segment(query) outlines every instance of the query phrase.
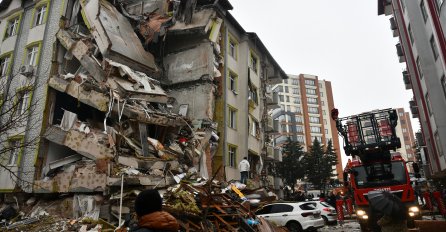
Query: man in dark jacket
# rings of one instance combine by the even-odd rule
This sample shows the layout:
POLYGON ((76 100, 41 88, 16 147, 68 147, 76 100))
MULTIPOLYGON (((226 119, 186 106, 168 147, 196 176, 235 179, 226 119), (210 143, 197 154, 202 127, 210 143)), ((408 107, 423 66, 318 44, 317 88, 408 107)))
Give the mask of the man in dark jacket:
POLYGON ((173 231, 177 232, 179 229, 179 225, 175 218, 170 214, 168 212, 162 211, 162 199, 160 195, 157 190, 148 189, 141 192, 137 197, 135 201, 135 211, 137 215, 138 221, 138 227, 131 230, 133 232, 169 232, 173 231))

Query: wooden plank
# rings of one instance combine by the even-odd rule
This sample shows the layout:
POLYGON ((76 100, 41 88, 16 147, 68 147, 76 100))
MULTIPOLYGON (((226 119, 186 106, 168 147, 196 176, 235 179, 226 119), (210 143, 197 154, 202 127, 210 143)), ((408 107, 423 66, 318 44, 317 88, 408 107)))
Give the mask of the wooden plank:
POLYGON ((215 213, 213 212, 212 214, 220 221, 224 224, 230 229, 233 231, 235 231, 235 228, 233 227, 221 217, 215 213))

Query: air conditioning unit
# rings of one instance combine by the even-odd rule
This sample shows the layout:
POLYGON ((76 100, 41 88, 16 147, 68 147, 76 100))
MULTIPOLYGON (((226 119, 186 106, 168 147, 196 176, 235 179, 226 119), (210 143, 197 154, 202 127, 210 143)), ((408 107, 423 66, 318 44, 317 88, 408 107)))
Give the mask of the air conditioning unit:
POLYGON ((33 75, 34 67, 30 65, 25 65, 21 66, 20 70, 20 74, 24 75, 25 76, 29 77, 33 75))

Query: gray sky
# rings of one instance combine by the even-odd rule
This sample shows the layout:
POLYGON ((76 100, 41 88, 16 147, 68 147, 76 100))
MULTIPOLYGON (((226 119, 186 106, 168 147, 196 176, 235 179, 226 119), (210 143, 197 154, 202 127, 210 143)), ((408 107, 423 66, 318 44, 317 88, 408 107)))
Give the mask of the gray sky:
MULTIPOLYGON (((405 68, 405 63, 399 63, 395 46, 398 42, 398 37, 393 37, 390 27, 389 16, 377 16, 377 0, 229 0, 235 9, 231 12, 246 31, 256 33, 285 72, 289 74, 311 74, 332 82, 335 106, 339 109, 341 117, 375 109, 392 108, 398 108, 402 107, 409 111, 408 101, 412 98, 412 90, 405 90, 401 71, 405 68)), ((419 129, 418 120, 412 118, 412 125, 415 132, 419 129)))

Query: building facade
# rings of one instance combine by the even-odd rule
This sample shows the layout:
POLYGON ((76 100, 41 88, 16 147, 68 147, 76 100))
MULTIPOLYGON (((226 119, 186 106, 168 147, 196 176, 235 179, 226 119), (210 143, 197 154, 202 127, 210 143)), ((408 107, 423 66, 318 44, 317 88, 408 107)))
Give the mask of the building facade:
POLYGON ((147 172, 127 175, 124 181, 131 186, 154 186, 175 184, 173 176, 162 173, 167 164, 173 173, 184 172, 192 168, 206 178, 213 176, 221 180, 240 180, 238 164, 246 155, 251 163, 250 181, 253 186, 269 186, 279 190, 280 179, 267 171, 280 158, 270 154, 272 124, 271 109, 277 107, 278 102, 270 87, 288 77, 255 33, 246 32, 230 14, 232 7, 228 1, 205 1, 174 11, 180 2, 185 3, 189 0, 175 2, 162 0, 124 1, 122 6, 106 0, 52 0, 30 1, 8 0, 0 3, 0 29, 4 33, 0 45, 1 75, 1 134, 0 147, 4 168, 0 168, 0 192, 67 193, 103 192, 120 182, 119 170, 136 168, 147 172), (21 123, 8 128, 4 123, 9 115, 21 116, 21 123), (157 16, 144 22, 142 15, 150 12, 157 16), (115 34, 126 35, 125 41, 115 34))
POLYGON ((401 142, 401 148, 397 149, 397 153, 398 151, 406 161, 416 161, 416 156, 415 158, 416 150, 416 141, 414 135, 413 128, 412 130, 411 120, 409 112, 405 112, 404 108, 397 108, 398 119, 398 123, 395 129, 397 137, 399 137, 401 142))
POLYGON ((412 89, 414 95, 412 100, 409 102, 411 109, 412 116, 419 119, 422 135, 420 144, 426 144, 421 147, 426 155, 426 159, 428 170, 425 170, 426 175, 435 178, 444 178, 446 174, 446 157, 444 153, 446 149, 446 81, 445 75, 446 71, 446 42, 445 38, 446 14, 444 1, 436 0, 418 0, 414 1, 402 0, 378 0, 378 15, 389 15, 391 29, 394 37, 398 37, 399 43, 395 45, 400 62, 405 63, 406 69, 403 73, 403 80, 407 89, 412 89))
POLYGON ((280 124, 279 129, 279 134, 275 139, 276 147, 287 141, 288 137, 295 141, 301 143, 305 151, 307 151, 315 139, 319 140, 324 146, 331 139, 338 158, 338 163, 335 169, 335 173, 339 180, 343 181, 341 156, 339 144, 339 140, 335 123, 330 116, 331 111, 334 107, 333 92, 330 81, 320 80, 318 76, 303 74, 299 75, 289 75, 288 79, 279 84, 274 87, 273 91, 279 94, 280 109, 275 110, 273 114, 274 119, 280 124))

